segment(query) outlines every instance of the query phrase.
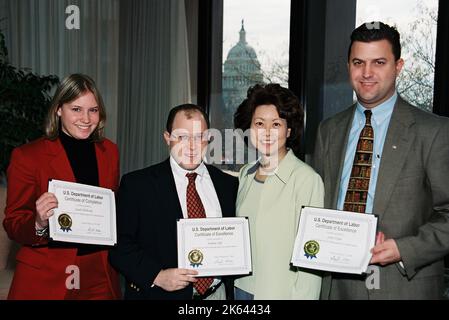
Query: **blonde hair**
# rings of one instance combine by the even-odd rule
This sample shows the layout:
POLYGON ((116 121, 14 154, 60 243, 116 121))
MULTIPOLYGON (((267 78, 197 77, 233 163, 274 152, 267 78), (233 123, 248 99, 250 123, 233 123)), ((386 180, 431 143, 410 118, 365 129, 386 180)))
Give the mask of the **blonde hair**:
POLYGON ((63 79, 63 80, 58 87, 53 97, 47 116, 45 124, 45 134, 48 139, 54 140, 58 138, 60 125, 60 118, 56 112, 61 108, 63 104, 68 103, 76 99, 86 92, 91 92, 94 96, 98 105, 99 115, 99 122, 91 137, 94 141, 101 141, 104 137, 104 130, 106 118, 106 115, 104 103, 100 93, 93 79, 86 75, 82 74, 72 74, 63 79))

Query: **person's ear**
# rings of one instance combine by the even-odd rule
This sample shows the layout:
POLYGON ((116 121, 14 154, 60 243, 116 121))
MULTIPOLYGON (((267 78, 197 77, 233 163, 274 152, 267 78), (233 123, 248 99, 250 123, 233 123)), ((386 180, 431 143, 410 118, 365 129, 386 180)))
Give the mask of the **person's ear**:
POLYGON ((163 133, 164 139, 165 141, 168 146, 170 146, 170 133, 168 131, 164 131, 164 135, 163 133))
POLYGON ((204 138, 203 139, 204 142, 208 142, 206 143, 209 144, 214 140, 214 138, 211 133, 210 129, 207 129, 203 134, 204 138))
POLYGON ((396 62, 396 76, 400 76, 399 75, 404 65, 404 61, 402 58, 397 61, 396 62))

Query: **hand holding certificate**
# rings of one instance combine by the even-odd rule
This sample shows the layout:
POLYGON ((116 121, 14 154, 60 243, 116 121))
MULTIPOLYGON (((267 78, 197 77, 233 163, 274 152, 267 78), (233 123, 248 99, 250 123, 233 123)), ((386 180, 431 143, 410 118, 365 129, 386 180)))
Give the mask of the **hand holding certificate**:
POLYGON ((245 218, 202 218, 200 219, 181 219, 177 221, 178 243, 178 268, 184 268, 193 269, 198 271, 198 276, 208 276, 231 275, 249 274, 251 271, 251 259, 250 242, 248 220, 245 218))
POLYGON ((374 246, 376 233, 377 219, 374 215, 307 207, 303 207, 301 213, 297 237, 296 238, 292 261, 293 265, 308 268, 334 272, 360 274, 366 271, 371 257, 370 249, 374 246))
POLYGON ((54 194, 58 200, 58 207, 54 209, 54 214, 49 220, 49 235, 52 240, 58 241, 102 245, 115 245, 117 240, 116 227, 116 221, 115 200, 114 193, 110 189, 57 180, 51 180, 49 183, 48 191, 54 194))

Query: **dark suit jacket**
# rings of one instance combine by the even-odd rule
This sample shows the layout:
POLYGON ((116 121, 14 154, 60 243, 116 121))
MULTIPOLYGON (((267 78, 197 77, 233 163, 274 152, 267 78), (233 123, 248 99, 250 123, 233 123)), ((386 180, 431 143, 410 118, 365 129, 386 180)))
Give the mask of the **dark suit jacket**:
MULTIPOLYGON (((162 269, 177 268, 177 219, 183 218, 182 210, 179 201, 176 187, 169 160, 156 165, 124 175, 120 185, 117 202, 118 245, 110 254, 110 262, 126 277, 125 299, 192 299, 193 289, 192 284, 179 291, 168 292, 156 286, 150 287, 158 274, 162 269)), ((238 185, 238 180, 214 167, 206 165, 218 196, 223 216, 228 217, 235 216, 235 204, 238 185)), ((228 277, 223 277, 225 284, 228 298, 233 298, 233 280, 228 277)))
MULTIPOLYGON (((65 282, 67 278, 66 267, 75 264, 77 253, 77 248, 49 248, 47 239, 35 235, 36 200, 44 193, 48 191, 48 179, 54 179, 75 182, 75 178, 65 151, 59 139, 53 141, 42 138, 17 148, 13 151, 8 171, 7 202, 3 224, 10 238, 23 245, 16 255, 17 264, 8 299, 64 299, 67 291, 65 282)), ((106 139, 95 144, 100 186, 114 190, 118 188, 119 170, 118 150, 116 145, 106 139)), ((116 299, 121 298, 118 273, 108 264, 108 250, 101 250, 103 267, 108 278, 110 289, 116 299)))
MULTIPOLYGON (((345 299, 433 299, 442 297, 444 264, 443 257, 449 253, 449 123, 448 119, 425 112, 410 105, 398 97, 389 125, 384 146, 375 192, 373 212, 379 215, 378 230, 384 232, 387 238, 395 238, 405 269, 401 268, 399 264, 393 264, 383 267, 379 267, 380 289, 367 290, 364 277, 337 274, 323 278, 322 298, 345 299)), ((355 110, 355 105, 348 109, 321 123, 318 131, 314 159, 314 167, 324 180, 325 188, 325 208, 336 208, 342 171, 348 138, 355 110)))

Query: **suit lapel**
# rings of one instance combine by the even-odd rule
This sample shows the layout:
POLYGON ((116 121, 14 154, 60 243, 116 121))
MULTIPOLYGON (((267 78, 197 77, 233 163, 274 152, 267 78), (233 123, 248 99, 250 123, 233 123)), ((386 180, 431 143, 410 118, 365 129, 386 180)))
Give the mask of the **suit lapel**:
POLYGON ((112 171, 110 167, 109 167, 111 163, 107 157, 106 155, 106 151, 102 143, 95 143, 95 148, 97 163, 99 183, 100 186, 104 186, 109 188, 112 187, 110 182, 111 180, 109 176, 108 176, 112 171))
POLYGON ((335 209, 337 207, 338 197, 340 185, 340 180, 343 170, 346 152, 347 144, 352 125, 352 123, 356 107, 356 104, 351 107, 342 114, 342 118, 334 123, 334 127, 331 131, 332 136, 330 138, 330 155, 333 155, 328 159, 331 176, 331 185, 336 186, 332 195, 332 205, 335 209), (333 161, 338 161, 338 165, 334 165, 333 161), (346 127, 346 130, 342 129, 346 127))
POLYGON ((217 175, 215 170, 209 168, 212 166, 206 165, 206 167, 209 173, 215 189, 220 204, 221 210, 223 217, 230 216, 229 204, 226 203, 226 197, 225 197, 227 190, 226 191, 226 186, 222 182, 219 176, 217 175))
POLYGON ((160 188, 161 192, 161 201, 164 201, 167 207, 168 213, 173 213, 176 219, 182 219, 183 217, 182 210, 179 199, 174 178, 170 165, 169 158, 167 160, 161 163, 161 169, 158 173, 157 180, 157 184, 160 188))
POLYGON ((393 111, 385 141, 376 186, 373 212, 383 217, 385 211, 392 194, 394 186, 400 175, 403 166, 407 159, 407 155, 414 139, 413 135, 410 131, 410 126, 414 123, 414 119, 411 113, 407 109, 408 107, 402 99, 398 96, 398 100, 393 111))
MULTIPOLYGON (((48 153, 51 156, 50 165, 53 174, 52 178, 65 181, 74 182, 76 181, 75 177, 66 153, 59 139, 54 141, 46 140, 46 142, 48 153)), ((110 186, 108 174, 111 172, 110 167, 110 162, 106 155, 104 146, 100 143, 96 143, 95 146, 99 178, 99 186, 110 186)))
POLYGON ((75 182, 75 178, 72 169, 65 151, 59 139, 53 141, 49 140, 45 140, 48 153, 51 158, 49 163, 51 168, 52 173, 50 176, 51 179, 55 179, 72 182, 75 182))
POLYGON ((242 175, 240 180, 239 181, 239 187, 238 185, 239 190, 237 194, 237 199, 236 203, 237 205, 241 204, 246 197, 249 191, 251 184, 250 182, 254 177, 256 173, 257 168, 257 164, 251 163, 249 168, 242 175))

